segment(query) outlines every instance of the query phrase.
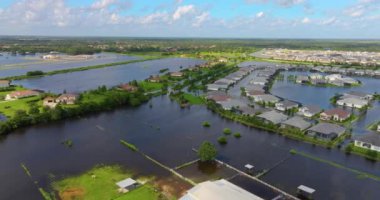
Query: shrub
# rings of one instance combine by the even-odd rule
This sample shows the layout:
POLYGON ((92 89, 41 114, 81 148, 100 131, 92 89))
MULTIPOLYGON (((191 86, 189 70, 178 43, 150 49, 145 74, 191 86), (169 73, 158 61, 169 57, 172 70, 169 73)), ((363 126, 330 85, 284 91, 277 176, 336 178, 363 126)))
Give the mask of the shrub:
POLYGON ((218 138, 218 141, 219 143, 225 145, 223 144, 227 144, 227 138, 224 136, 222 136, 218 138))
POLYGON ((37 76, 42 75, 45 73, 42 71, 39 70, 35 71, 30 71, 25 74, 28 76, 37 76))
POLYGON ((230 135, 232 133, 231 129, 227 128, 224 128, 223 133, 226 135, 230 135))
POLYGON ((202 123, 203 127, 210 127, 212 125, 207 121, 206 121, 202 123))
POLYGON ((238 132, 234 133, 234 135, 235 138, 240 138, 241 136, 242 135, 238 132))

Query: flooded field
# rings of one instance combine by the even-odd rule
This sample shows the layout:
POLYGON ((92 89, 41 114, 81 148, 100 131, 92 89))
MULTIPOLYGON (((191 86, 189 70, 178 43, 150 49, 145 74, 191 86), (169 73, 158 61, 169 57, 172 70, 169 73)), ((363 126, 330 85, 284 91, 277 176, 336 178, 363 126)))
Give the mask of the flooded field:
POLYGON ((45 60, 41 58, 44 54, 28 55, 24 56, 20 55, 12 55, 3 53, 3 56, 0 56, 0 78, 12 76, 25 75, 29 71, 33 71, 40 70, 46 72, 65 69, 97 65, 105 64, 109 63, 120 62, 139 59, 138 57, 119 54, 109 53, 101 53, 95 54, 89 59, 82 59, 48 60, 50 59, 45 60))
POLYGON ((38 89, 55 93, 62 93, 64 90, 72 92, 81 92, 87 90, 94 89, 102 85, 113 86, 134 80, 142 80, 147 78, 153 74, 158 74, 161 69, 167 68, 171 71, 178 71, 184 68, 205 63, 201 60, 181 58, 168 58, 166 59, 161 59, 129 64, 97 69, 62 74, 58 74, 50 76, 13 81, 13 84, 22 85, 27 88, 38 89))
MULTIPOLYGON (((208 140, 216 145, 219 152, 218 159, 244 171, 244 165, 249 163, 255 166, 255 170, 272 169, 262 179, 283 189, 287 192, 294 194, 297 186, 301 184, 305 184, 316 189, 318 199, 328 199, 342 193, 346 199, 367 199, 380 195, 380 191, 376 189, 380 187, 380 183, 371 179, 360 177, 353 173, 339 168, 296 155, 289 154, 289 150, 293 148, 322 158, 331 160, 346 166, 380 176, 380 164, 371 162, 357 156, 352 155, 348 156, 336 149, 330 150, 291 140, 278 135, 243 126, 239 124, 221 118, 203 107, 195 106, 188 109, 181 109, 176 102, 171 102, 165 95, 151 100, 152 108, 149 103, 136 108, 127 108, 79 119, 68 120, 47 125, 41 125, 17 131, 3 139, 0 143, 0 176, 4 181, 0 183, 1 198, 8 199, 38 199, 40 195, 35 186, 25 174, 19 163, 23 163, 30 169, 33 176, 42 186, 48 188, 50 181, 63 177, 81 173, 100 163, 107 164, 118 164, 142 174, 151 174, 161 177, 169 176, 168 172, 163 170, 120 144, 118 140, 123 139, 134 144, 143 152, 170 167, 174 167, 196 159, 197 155, 192 149, 198 147, 203 141, 208 140), (222 146, 217 143, 217 138, 223 134, 223 127, 242 133, 242 138, 237 139, 229 135, 227 145, 222 146), (73 148, 68 148, 60 143, 69 138, 73 141, 73 148), (206 128, 201 125, 206 120, 210 122, 211 127, 206 128), (278 163, 288 157, 290 158, 278 165, 278 163)), ((251 182, 237 178, 235 182, 243 187, 250 188, 251 182)), ((202 174, 202 168, 194 167, 201 172, 190 175, 202 174)))

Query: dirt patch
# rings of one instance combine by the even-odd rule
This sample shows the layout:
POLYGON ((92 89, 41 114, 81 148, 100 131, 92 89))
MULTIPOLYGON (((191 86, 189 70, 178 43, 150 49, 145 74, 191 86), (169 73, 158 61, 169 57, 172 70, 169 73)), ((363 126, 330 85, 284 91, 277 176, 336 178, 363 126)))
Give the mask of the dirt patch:
POLYGON ((159 189, 164 196, 170 199, 174 198, 178 198, 182 196, 186 193, 186 191, 192 187, 193 186, 177 178, 172 177, 168 177, 168 178, 156 180, 154 183, 154 186, 159 189))
POLYGON ((69 188, 61 192, 59 192, 59 196, 61 200, 74 200, 83 199, 85 192, 86 191, 82 188, 69 188))

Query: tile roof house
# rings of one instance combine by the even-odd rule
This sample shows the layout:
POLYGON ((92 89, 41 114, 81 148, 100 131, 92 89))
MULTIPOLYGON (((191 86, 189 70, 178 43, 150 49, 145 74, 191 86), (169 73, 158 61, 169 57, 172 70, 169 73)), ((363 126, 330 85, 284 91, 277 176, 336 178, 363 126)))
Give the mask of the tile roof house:
POLYGON ((345 128, 336 124, 328 123, 320 123, 312 127, 307 130, 307 134, 310 136, 325 140, 332 140, 344 134, 346 130, 345 128))
POLYGON ((40 93, 36 91, 32 90, 23 90, 21 91, 15 91, 10 93, 6 95, 5 100, 14 100, 18 99, 23 98, 34 96, 38 96, 40 93))
POLYGON ((125 91, 132 92, 134 92, 138 90, 138 89, 137 87, 130 84, 122 84, 118 86, 119 88, 125 91))
POLYGON ((150 76, 147 80, 148 82, 157 83, 161 82, 161 78, 158 76, 150 76))
POLYGON ((347 119, 351 116, 351 113, 339 108, 334 108, 336 109, 332 109, 322 112, 320 115, 320 119, 323 120, 332 120, 341 122, 347 119))
POLYGON ((370 133, 368 134, 356 137, 354 140, 354 144, 355 146, 371 150, 375 151, 380 152, 380 134, 376 133, 370 133))
POLYGON ((284 111, 289 110, 294 108, 298 108, 299 104, 298 103, 287 100, 286 100, 279 102, 275 104, 276 109, 280 111, 284 111))
POLYGON ((288 116, 273 110, 261 114, 257 116, 259 118, 265 122, 268 123, 278 124, 288 119, 288 116))
POLYGON ((319 106, 309 105, 308 106, 304 106, 300 108, 298 114, 303 115, 303 116, 311 118, 312 117, 316 115, 322 111, 322 110, 319 106))
POLYGON ((304 120, 303 118, 295 116, 283 122, 281 122, 281 127, 284 128, 292 128, 297 129, 301 131, 305 130, 311 126, 312 125, 311 123, 304 120))
POLYGON ((57 104, 57 103, 54 97, 47 97, 43 99, 43 105, 44 107, 55 108, 57 104))
POLYGON ((56 100, 57 103, 70 104, 75 104, 75 103, 79 96, 78 94, 63 94, 59 96, 56 100))

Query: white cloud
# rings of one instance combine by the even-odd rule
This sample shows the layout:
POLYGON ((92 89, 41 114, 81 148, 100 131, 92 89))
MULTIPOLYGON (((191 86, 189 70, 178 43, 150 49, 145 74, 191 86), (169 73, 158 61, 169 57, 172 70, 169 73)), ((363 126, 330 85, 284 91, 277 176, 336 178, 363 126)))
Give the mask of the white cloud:
POLYGON ((265 14, 262 10, 260 13, 259 11, 256 15, 257 19, 258 18, 264 17, 265 14))
POLYGON ((195 17, 195 20, 192 25, 195 27, 198 27, 202 25, 209 17, 209 13, 208 12, 204 12, 199 15, 195 17))
POLYGON ((303 24, 307 24, 311 22, 311 21, 308 17, 304 17, 306 18, 302 18, 304 19, 301 21, 303 24))
POLYGON ((194 11, 194 5, 184 5, 186 6, 182 6, 178 7, 172 16, 172 18, 174 21, 179 20, 182 16, 194 11))
POLYGON ((114 4, 118 2, 117 0, 99 0, 95 2, 91 5, 91 8, 96 9, 105 9, 114 4))

